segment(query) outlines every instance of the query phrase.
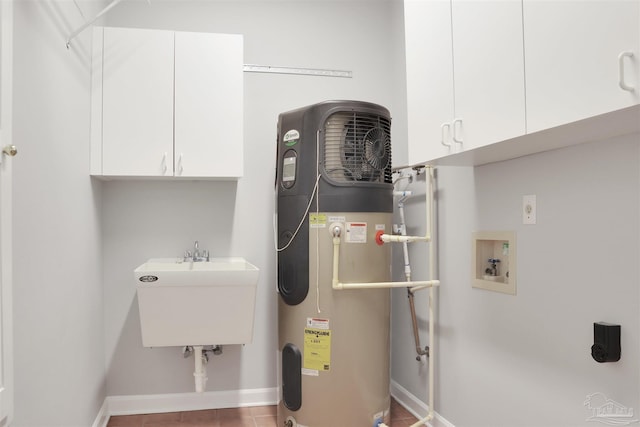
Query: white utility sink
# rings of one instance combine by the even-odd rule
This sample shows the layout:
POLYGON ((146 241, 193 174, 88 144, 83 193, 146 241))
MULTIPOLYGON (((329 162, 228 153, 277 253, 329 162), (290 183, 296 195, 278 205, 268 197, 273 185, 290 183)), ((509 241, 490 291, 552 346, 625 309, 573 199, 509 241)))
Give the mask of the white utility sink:
POLYGON ((200 286, 223 285, 239 285, 256 284, 259 273, 259 269, 240 257, 232 257, 230 258, 211 258, 210 261, 197 262, 185 261, 181 258, 152 258, 134 270, 137 282, 159 285, 166 284, 200 286))
POLYGON ((198 262, 185 261, 181 258, 152 258, 134 270, 140 313, 142 339, 144 347, 203 345, 244 344, 252 342, 256 288, 260 269, 240 257, 212 258, 208 261, 198 262))

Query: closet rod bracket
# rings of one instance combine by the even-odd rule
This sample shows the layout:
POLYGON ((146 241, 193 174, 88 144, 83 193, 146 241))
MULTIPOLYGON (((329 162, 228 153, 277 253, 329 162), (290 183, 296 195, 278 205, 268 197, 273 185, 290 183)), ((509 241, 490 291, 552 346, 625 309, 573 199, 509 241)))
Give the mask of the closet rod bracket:
MULTIPOLYGON (((114 7, 118 4, 124 0, 114 0, 100 12, 92 19, 86 22, 81 26, 70 34, 66 42, 66 48, 69 49, 72 41, 83 31, 90 26, 101 17, 110 11, 114 7)), ((146 0, 150 4, 151 0, 146 0)))

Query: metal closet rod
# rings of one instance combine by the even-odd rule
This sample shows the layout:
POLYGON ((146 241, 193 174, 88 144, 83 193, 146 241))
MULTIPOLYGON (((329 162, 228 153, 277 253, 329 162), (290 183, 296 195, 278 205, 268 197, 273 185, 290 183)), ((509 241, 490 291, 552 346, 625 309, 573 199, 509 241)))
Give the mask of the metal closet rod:
MULTIPOLYGON (((243 64, 243 72, 262 73, 289 74, 308 75, 326 77, 330 77, 353 78, 353 71, 342 70, 324 69, 289 67, 264 65, 250 64, 243 64)), ((111 3, 95 16, 92 20, 88 21, 69 35, 66 44, 68 50, 70 47, 71 41, 79 35, 83 31, 97 20, 108 12, 123 0, 113 0, 111 3)), ((146 0, 150 4, 151 0, 146 0)))
MULTIPOLYGON (((262 73, 289 74, 308 75, 326 77, 330 77, 353 78, 353 71, 342 70, 324 69, 289 67, 250 64, 243 64, 243 72, 262 73)), ((85 23, 69 35, 66 44, 68 50, 70 47, 71 41, 77 37, 80 33, 90 26, 97 20, 108 12, 123 0, 114 0, 93 18, 85 23)), ((150 4, 151 0, 146 0, 150 4)))
MULTIPOLYGON (((88 27, 118 4, 124 0, 113 0, 111 3, 95 16, 92 20, 88 21, 69 35, 66 44, 67 49, 69 49, 72 40, 88 27)), ((150 4, 150 0, 146 1, 150 4)))

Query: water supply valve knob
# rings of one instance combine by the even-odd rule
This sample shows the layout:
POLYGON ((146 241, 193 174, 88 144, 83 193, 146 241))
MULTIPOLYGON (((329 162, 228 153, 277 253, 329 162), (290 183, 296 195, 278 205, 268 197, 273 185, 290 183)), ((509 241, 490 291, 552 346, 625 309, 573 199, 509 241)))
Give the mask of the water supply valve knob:
POLYGON ((498 275, 497 264, 500 263, 500 259, 494 258, 489 258, 488 261, 491 265, 491 267, 486 269, 485 273, 492 276, 496 276, 498 275))

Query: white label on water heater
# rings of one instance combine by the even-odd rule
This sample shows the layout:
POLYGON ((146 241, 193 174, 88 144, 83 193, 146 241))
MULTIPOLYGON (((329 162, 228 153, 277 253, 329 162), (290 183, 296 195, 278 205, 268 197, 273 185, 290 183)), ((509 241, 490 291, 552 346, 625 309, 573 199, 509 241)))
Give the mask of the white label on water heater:
POLYGON ((367 224, 362 222, 350 222, 346 224, 346 232, 345 241, 349 243, 366 243, 367 239, 367 224))
POLYGON ((318 370, 303 368, 301 368, 301 373, 302 375, 313 376, 319 376, 319 372, 318 370))
POLYGON ((307 318, 307 328, 325 329, 329 329, 329 319, 313 318, 307 318))

